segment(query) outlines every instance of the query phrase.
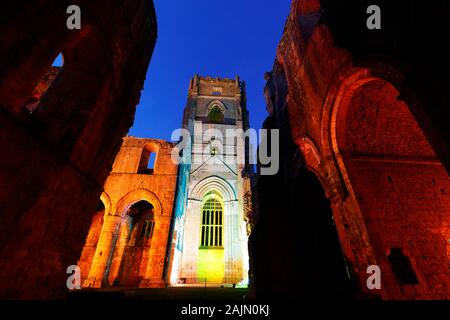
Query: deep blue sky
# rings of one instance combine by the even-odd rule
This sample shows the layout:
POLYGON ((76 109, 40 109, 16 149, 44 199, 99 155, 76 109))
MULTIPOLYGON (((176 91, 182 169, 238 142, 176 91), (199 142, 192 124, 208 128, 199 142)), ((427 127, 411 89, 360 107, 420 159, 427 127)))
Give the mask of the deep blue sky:
POLYGON ((135 136, 170 140, 172 131, 181 127, 183 109, 186 103, 189 80, 197 73, 203 76, 234 77, 238 74, 247 84, 247 102, 252 127, 258 129, 266 117, 265 102, 263 95, 264 73, 272 68, 278 43, 281 37, 290 6, 290 0, 154 0, 156 9, 158 24, 158 37, 154 53, 150 64, 140 102, 135 117, 135 123, 128 134, 135 136))

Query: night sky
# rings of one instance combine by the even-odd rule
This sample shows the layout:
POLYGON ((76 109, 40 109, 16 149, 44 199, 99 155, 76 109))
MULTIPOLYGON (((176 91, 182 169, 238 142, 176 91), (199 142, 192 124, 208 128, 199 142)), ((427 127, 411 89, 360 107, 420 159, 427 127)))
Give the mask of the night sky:
POLYGON ((130 129, 129 135, 170 140, 172 131, 181 127, 183 109, 186 103, 189 80, 197 73, 203 76, 234 77, 238 74, 247 84, 247 103, 250 114, 251 128, 259 129, 266 116, 264 95, 264 72, 271 70, 275 59, 276 49, 281 37, 290 6, 291 0, 154 0, 158 22, 158 37, 139 105, 136 113, 134 126, 130 129))

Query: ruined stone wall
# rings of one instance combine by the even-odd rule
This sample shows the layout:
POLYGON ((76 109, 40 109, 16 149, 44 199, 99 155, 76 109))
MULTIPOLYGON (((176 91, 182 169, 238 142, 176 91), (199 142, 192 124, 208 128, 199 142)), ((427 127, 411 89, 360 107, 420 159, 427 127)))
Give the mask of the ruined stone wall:
POLYGON ((106 181, 101 199, 107 209, 104 211, 103 224, 99 224, 95 215, 89 235, 100 233, 92 251, 92 238, 88 235, 83 252, 78 264, 82 268, 83 286, 95 288, 113 286, 118 281, 120 286, 160 287, 166 284, 164 276, 170 274, 170 269, 165 272, 164 268, 169 268, 169 256, 168 245, 172 243, 170 231, 171 227, 177 179, 177 164, 172 161, 171 156, 174 144, 161 140, 126 137, 114 163, 113 169, 106 181), (152 206, 155 219, 155 225, 150 242, 141 250, 134 250, 140 245, 126 242, 131 236, 129 211, 132 206, 141 201, 147 202, 152 206), (153 170, 144 172, 139 171, 144 159, 147 165, 149 160, 148 151, 156 154, 153 170), (120 268, 126 268, 129 272, 125 274, 120 273, 120 268), (126 249, 132 253, 126 256, 126 249))
MULTIPOLYGON (((375 295, 387 299, 425 299, 448 298, 450 294, 448 266, 448 229, 450 213, 450 200, 447 194, 449 183, 448 131, 442 120, 448 117, 448 108, 443 107, 443 101, 448 101, 448 91, 442 89, 450 83, 442 70, 449 63, 441 54, 444 38, 428 30, 437 24, 436 18, 422 17, 419 9, 420 1, 381 2, 384 21, 382 30, 371 33, 365 26, 367 6, 372 3, 361 1, 300 1, 293 1, 291 11, 277 53, 277 61, 274 73, 287 79, 289 96, 285 99, 293 140, 301 152, 307 169, 314 172, 324 187, 324 192, 330 200, 340 244, 353 281, 357 283, 358 291, 366 296, 375 295), (368 265, 380 265, 382 274, 382 290, 369 291, 366 285, 368 265), (443 65, 434 75, 428 74, 438 63, 443 65), (414 274, 406 281, 401 277, 408 273, 414 274), (424 35, 420 42, 418 35, 424 35)), ((449 4, 442 1, 432 1, 430 6, 443 9, 449 4)), ((444 11, 438 11, 442 25, 448 23, 444 11)), ((266 236, 279 227, 273 226, 266 230, 266 236)), ((289 160, 282 154, 282 163, 289 160)), ((272 214, 281 214, 274 207, 272 214)), ((268 110, 277 110, 276 104, 268 110)))
POLYGON ((73 1, 46 0, 31 4, 27 2, 3 1, 0 6, 2 17, 0 25, 0 145, 2 152, 0 163, 0 296, 7 298, 41 298, 62 297, 66 289, 67 267, 76 264, 82 249, 96 205, 122 139, 132 124, 135 110, 156 39, 156 19, 152 1, 75 1, 82 10, 82 30, 70 30, 66 28, 67 8, 73 1), (26 105, 38 84, 51 68, 52 62, 61 52, 64 57, 64 65, 30 114, 26 105))
POLYGON ((275 63, 273 71, 266 74, 267 83, 265 91, 270 113, 263 125, 264 129, 279 131, 280 138, 279 142, 280 168, 276 175, 259 176, 256 187, 258 195, 258 215, 249 240, 251 284, 251 297, 270 299, 346 299, 356 296, 356 291, 352 289, 352 281, 347 276, 346 265, 333 222, 331 208, 320 179, 306 167, 307 160, 293 140, 288 114, 287 93, 287 82, 280 64, 275 63))
POLYGON ((95 213, 92 219, 92 222, 89 231, 78 265, 80 267, 81 277, 82 281, 88 278, 91 265, 92 265, 93 260, 97 246, 100 237, 104 219, 105 209, 103 208, 95 213))

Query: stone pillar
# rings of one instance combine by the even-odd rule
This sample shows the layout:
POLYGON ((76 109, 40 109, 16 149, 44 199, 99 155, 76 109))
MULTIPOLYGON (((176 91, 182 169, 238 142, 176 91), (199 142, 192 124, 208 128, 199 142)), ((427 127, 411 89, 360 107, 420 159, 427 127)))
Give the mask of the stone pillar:
POLYGON ((148 250, 143 253, 141 270, 142 278, 139 287, 142 288, 152 288, 165 287, 165 280, 163 277, 166 252, 170 226, 170 216, 161 216, 156 218, 155 223, 155 227, 149 250, 148 250))
POLYGON ((225 218, 224 222, 225 236, 224 240, 225 258, 225 282, 234 282, 238 279, 242 281, 239 269, 242 270, 242 255, 240 238, 240 227, 238 209, 238 201, 234 200, 225 202, 225 218))
POLYGON ((202 202, 198 200, 193 199, 189 199, 187 207, 185 227, 184 234, 184 245, 183 252, 182 265, 181 278, 197 278, 197 265, 198 249, 200 245, 200 232, 201 214, 200 216, 201 206, 202 202))
POLYGON ((111 256, 114 251, 114 247, 118 233, 122 220, 121 216, 113 216, 109 215, 105 217, 104 222, 101 233, 95 253, 94 257, 89 273, 88 277, 82 287, 89 287, 100 288, 104 279, 111 256))
POLYGON ((248 283, 249 277, 248 273, 249 271, 249 259, 248 244, 247 225, 246 221, 245 221, 243 216, 243 212, 239 215, 240 229, 240 235, 241 233, 240 240, 240 249, 242 253, 241 257, 242 263, 242 279, 244 283, 248 283))
POLYGON ((184 236, 184 219, 177 218, 175 224, 175 236, 172 240, 172 253, 171 257, 170 278, 170 285, 176 285, 181 275, 181 271, 182 263, 181 265, 182 257, 182 251, 179 250, 178 244, 184 240, 179 238, 184 236))
POLYGON ((127 244, 130 233, 130 218, 127 214, 126 216, 122 218, 117 228, 117 232, 114 236, 112 244, 111 243, 112 248, 108 260, 104 274, 103 279, 103 285, 107 286, 113 284, 117 278, 119 274, 121 263, 125 252, 125 248, 127 244))

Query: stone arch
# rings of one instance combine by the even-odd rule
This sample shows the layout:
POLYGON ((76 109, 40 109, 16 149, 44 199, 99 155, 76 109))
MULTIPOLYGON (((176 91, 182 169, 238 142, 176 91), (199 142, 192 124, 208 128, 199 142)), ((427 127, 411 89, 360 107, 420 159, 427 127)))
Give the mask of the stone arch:
POLYGON ((304 161, 305 161, 307 169, 313 172, 317 176, 321 183, 324 188, 325 192, 329 195, 329 186, 325 183, 326 179, 326 173, 323 169, 324 162, 321 155, 316 143, 307 135, 305 135, 301 138, 297 139, 296 143, 302 153, 304 161))
POLYGON ((223 201, 223 197, 222 192, 219 191, 215 189, 214 189, 207 192, 203 195, 202 204, 210 199, 215 199, 222 202, 223 201))
POLYGON ((98 108, 106 108, 101 102, 108 98, 105 91, 110 85, 108 79, 113 69, 110 55, 104 38, 99 29, 92 24, 85 22, 82 29, 66 41, 61 51, 64 56, 64 64, 56 77, 42 98, 32 116, 44 124, 45 132, 49 140, 63 147, 66 151, 70 152, 82 135, 92 120, 92 115, 99 111, 98 108))
POLYGON ((224 179, 218 176, 211 176, 202 180, 196 184, 191 193, 191 198, 201 201, 207 193, 212 190, 217 190, 222 196, 224 201, 230 201, 237 200, 236 194, 233 187, 224 179))
POLYGON ((111 201, 109 196, 106 192, 102 192, 100 199, 103 203, 105 208, 105 213, 104 215, 106 216, 111 214, 111 201))
POLYGON ((158 164, 159 158, 160 157, 159 152, 161 148, 161 144, 159 142, 155 141, 149 141, 142 147, 141 158, 139 164, 138 173, 153 173, 157 173, 158 164), (155 157, 153 161, 153 169, 149 172, 148 171, 148 167, 150 159, 150 157, 152 153, 156 156, 155 157))
POLYGON ((70 32, 67 28, 55 28, 55 26, 65 26, 66 15, 64 6, 54 6, 49 10, 49 3, 36 3, 32 6, 23 3, 12 6, 7 5, 2 7, 4 18, 0 35, 2 42, 0 53, 2 67, 0 74, 2 81, 0 85, 0 97, 3 107, 14 113, 19 114, 27 99, 31 97, 33 91, 41 80, 51 67, 52 63, 57 56, 63 46, 68 40, 70 32), (7 58, 14 52, 14 59, 7 58), (39 10, 40 14, 36 14, 39 10))
POLYGON ((137 237, 144 222, 145 216, 132 216, 128 214, 130 208, 136 205, 143 203, 149 204, 152 212, 153 228, 152 235, 156 234, 161 224, 162 207, 158 198, 150 191, 146 189, 138 189, 130 192, 121 198, 116 207, 116 220, 114 223, 114 238, 109 244, 109 249, 110 255, 106 263, 106 268, 103 277, 105 284, 115 286, 138 287, 141 279, 144 277, 146 265, 151 261, 151 256, 148 251, 150 244, 157 240, 153 235, 150 240, 136 245, 137 237), (137 264, 137 269, 132 269, 133 276, 127 277, 125 270, 130 270, 130 260, 137 264), (137 254, 135 258, 134 254, 135 250, 137 254))
POLYGON ((149 251, 152 244, 159 240, 154 237, 155 232, 158 232, 160 223, 154 213, 154 207, 148 199, 142 199, 132 204, 127 210, 126 216, 122 218, 118 230, 117 238, 112 249, 112 254, 107 276, 110 285, 122 287, 138 287, 145 274, 147 265, 152 261, 154 254, 149 251))
MULTIPOLYGON (((233 187, 224 179, 218 176, 210 176, 198 182, 193 188, 190 193, 190 200, 192 207, 188 213, 186 225, 189 231, 187 233, 190 245, 185 248, 190 251, 195 258, 193 262, 195 265, 194 277, 201 279, 215 285, 229 281, 233 282, 237 274, 240 278, 240 272, 233 273, 229 268, 225 267, 230 264, 231 260, 236 259, 240 251, 239 247, 235 242, 239 235, 235 218, 237 213, 237 198, 233 187), (203 224, 204 213, 203 209, 208 199, 218 200, 221 207, 221 220, 220 231, 215 226, 203 224), (213 238, 212 232, 221 232, 217 234, 221 239, 222 247, 199 247, 204 235, 202 227, 209 228, 210 239, 213 238)), ((239 258, 238 264, 242 263, 239 258)))
POLYGON ((155 214, 155 218, 163 215, 163 210, 162 205, 158 197, 152 192, 146 189, 141 189, 137 189, 128 193, 119 200, 116 206, 116 211, 115 215, 123 218, 128 209, 134 204, 140 201, 144 200, 148 202, 153 206, 155 214))
MULTIPOLYGON (((352 218, 362 232, 361 237, 373 251, 369 260, 374 260, 384 270, 385 284, 382 294, 394 297, 409 295, 400 288, 403 284, 397 278, 395 271, 397 267, 388 259, 390 252, 399 250, 405 253, 404 258, 410 262, 420 282, 430 282, 426 279, 431 271, 443 280, 443 271, 438 268, 432 271, 424 265, 421 258, 425 253, 422 246, 410 245, 416 241, 434 243, 438 242, 432 234, 423 233, 425 223, 432 228, 443 223, 438 213, 449 209, 450 205, 449 201, 434 199, 428 204, 426 198, 419 200, 410 196, 425 194, 436 194, 437 179, 444 185, 448 185, 448 176, 415 116, 418 106, 411 97, 404 99, 403 77, 400 71, 388 64, 380 63, 372 68, 362 68, 346 67, 338 74, 337 80, 330 88, 330 93, 325 104, 322 128, 324 153, 332 158, 331 170, 336 170, 340 176, 340 181, 349 194, 346 204, 355 210, 352 218), (406 227, 421 235, 421 239, 404 233, 406 227), (438 209, 431 209, 437 203, 438 209)), ((445 244, 441 243, 442 251, 436 250, 436 256, 445 256, 445 244)))
POLYGON ((206 109, 208 113, 210 112, 212 108, 216 106, 220 108, 223 114, 227 108, 225 104, 221 101, 216 99, 208 103, 208 104, 206 109))
MULTIPOLYGON (((342 99, 349 98, 354 89, 376 78, 384 79, 393 84, 399 91, 404 80, 403 72, 403 68, 398 67, 394 67, 394 61, 388 61, 385 59, 380 59, 375 63, 370 59, 359 63, 362 67, 357 67, 352 64, 344 65, 336 74, 328 90, 327 96, 323 106, 321 128, 321 148, 324 159, 329 159, 327 166, 328 173, 333 184, 336 193, 343 201, 348 195, 348 182, 348 178, 342 164, 340 153, 336 145, 336 122, 337 106, 341 104, 342 99)), ((411 97, 409 101, 411 105, 418 105, 411 97)))
POLYGON ((224 120, 225 116, 225 109, 226 109, 225 105, 221 102, 217 100, 213 100, 207 107, 207 116, 209 121, 216 122, 220 122, 224 120))
POLYGON ((156 141, 149 141, 142 147, 145 149, 149 150, 149 151, 157 153, 161 148, 162 147, 160 142, 156 141))
POLYGON ((201 246, 203 247, 222 246, 223 238, 223 231, 224 221, 223 216, 224 210, 223 201, 221 195, 217 193, 210 193, 205 196, 202 202, 201 209, 201 227, 201 246))

